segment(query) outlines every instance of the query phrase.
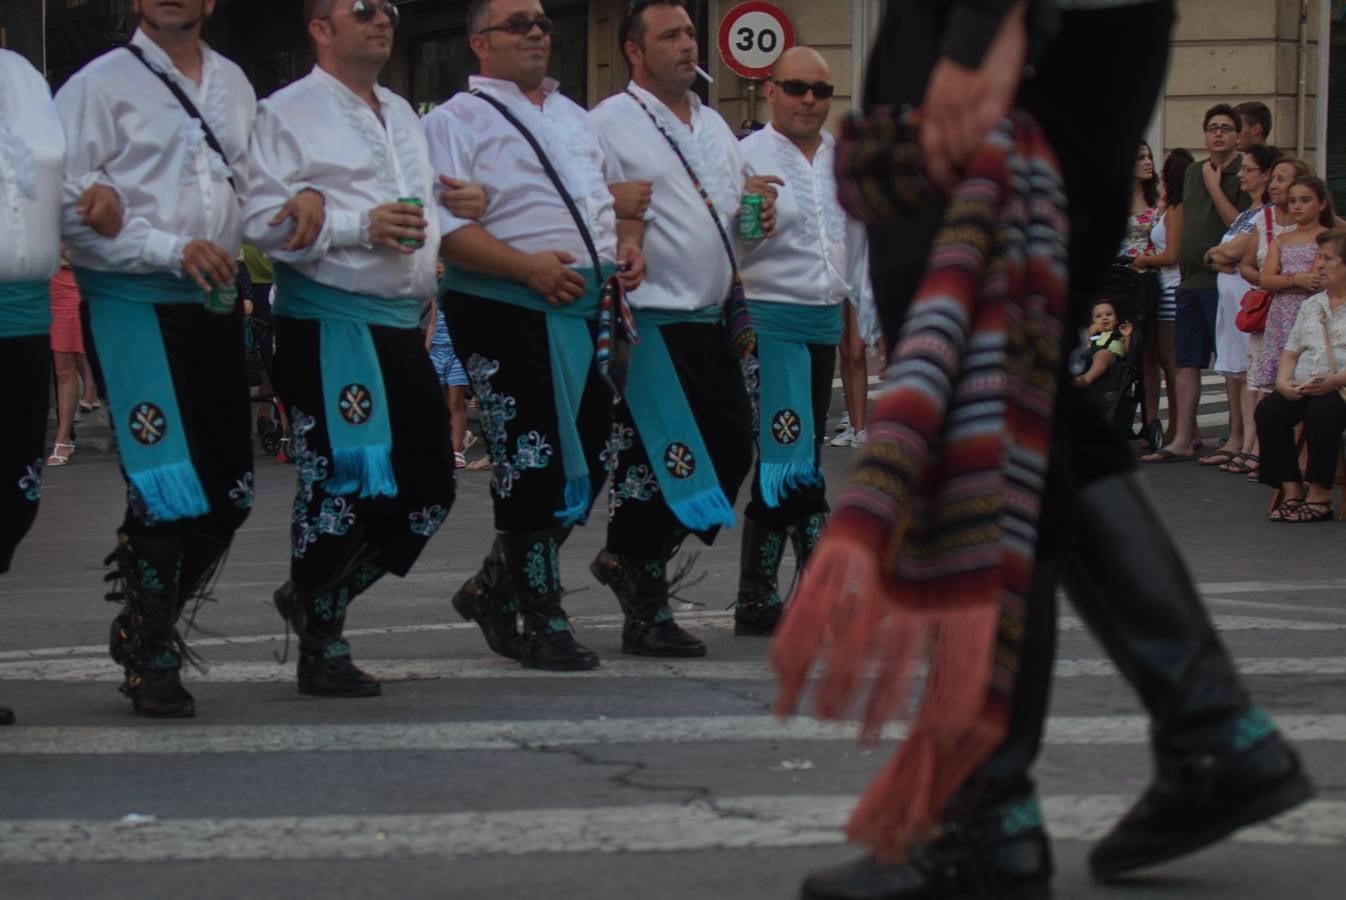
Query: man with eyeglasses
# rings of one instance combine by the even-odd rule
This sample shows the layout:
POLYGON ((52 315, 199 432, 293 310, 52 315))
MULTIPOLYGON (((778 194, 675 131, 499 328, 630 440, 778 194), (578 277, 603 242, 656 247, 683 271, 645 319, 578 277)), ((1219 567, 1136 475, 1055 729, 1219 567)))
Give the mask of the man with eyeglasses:
POLYGON ((493 469, 492 494, 496 539, 481 568, 452 598, 461 616, 477 622, 493 652, 542 670, 585 670, 599 665, 599 657, 576 640, 563 606, 558 552, 574 526, 584 522, 605 477, 605 446, 611 427, 610 361, 598 327, 603 310, 620 313, 620 289, 635 289, 644 275, 640 219, 617 219, 609 184, 625 181, 616 160, 604 153, 586 111, 560 93, 557 81, 546 77, 553 25, 537 0, 473 0, 465 12, 470 45, 482 72, 469 78, 470 91, 457 94, 425 117, 424 126, 435 171, 484 185, 491 204, 477 223, 441 209, 442 254, 449 265, 442 302, 448 327, 475 391, 493 469))
POLYGON ((785 605, 776 581, 787 540, 793 545, 797 568, 802 568, 820 537, 828 509, 818 451, 824 436, 843 310, 849 298, 858 306, 869 287, 864 226, 840 208, 833 168, 835 139, 825 131, 834 91, 828 64, 815 49, 799 45, 782 54, 765 89, 773 120, 740 143, 748 174, 778 176, 782 182, 775 203, 777 230, 769 241, 737 241, 744 285, 757 339, 756 413, 758 458, 745 517, 735 618, 736 635, 773 634, 785 605))
POLYGON ((704 107, 690 88, 697 75, 697 32, 682 2, 634 2, 624 21, 620 38, 632 76, 626 90, 600 103, 591 114, 610 153, 618 158, 627 177, 654 184, 645 244, 651 275, 630 299, 642 340, 632 349, 630 384, 614 415, 613 464, 606 545, 589 568, 598 580, 612 589, 624 614, 623 653, 662 657, 704 656, 705 643, 676 624, 671 610, 668 565, 689 533, 710 545, 721 528, 734 524, 733 501, 752 464, 751 410, 739 362, 750 347, 742 319, 726 323, 726 300, 737 287, 732 238, 744 185, 743 159, 733 132, 718 114, 704 107))
POLYGON ((391 54, 399 10, 390 0, 305 0, 304 18, 316 61, 312 72, 261 102, 252 141, 253 185, 246 211, 247 237, 275 260, 275 378, 289 409, 298 489, 293 508, 290 578, 274 595, 274 605, 299 638, 298 685, 300 693, 336 697, 377 696, 382 686, 354 664, 343 631, 350 603, 385 574, 406 575, 445 518, 454 499, 451 443, 438 383, 423 347, 419 312, 435 296, 439 221, 424 208, 437 189, 421 124, 409 103, 377 82, 391 54))
POLYGON ((1215 349, 1215 333, 1218 299, 1217 272, 1205 263, 1205 250, 1220 243, 1227 227, 1252 200, 1238 188, 1241 157, 1236 148, 1242 122, 1236 109, 1226 103, 1208 108, 1203 117, 1203 130, 1209 158, 1189 167, 1184 177, 1179 262, 1182 279, 1175 292, 1176 314, 1175 326, 1176 402, 1174 440, 1140 459, 1143 463, 1158 463, 1196 459, 1198 438, 1197 411, 1200 397, 1202 369, 1210 365, 1215 349))
POLYGON ((119 589, 109 596, 125 603, 112 625, 110 651, 127 676, 121 688, 139 715, 167 717, 193 716, 195 703, 178 677, 186 648, 174 625, 187 601, 203 591, 251 506, 253 478, 249 396, 242 342, 242 309, 231 301, 242 234, 241 206, 249 180, 248 145, 256 108, 254 91, 240 68, 201 42, 201 29, 216 0, 136 0, 139 25, 129 44, 103 54, 74 75, 55 96, 67 145, 64 185, 63 238, 91 316, 92 333, 106 379, 110 416, 128 489, 128 507, 111 556, 119 589), (82 222, 81 193, 98 182, 120 194, 126 225, 114 238, 100 235, 82 222))

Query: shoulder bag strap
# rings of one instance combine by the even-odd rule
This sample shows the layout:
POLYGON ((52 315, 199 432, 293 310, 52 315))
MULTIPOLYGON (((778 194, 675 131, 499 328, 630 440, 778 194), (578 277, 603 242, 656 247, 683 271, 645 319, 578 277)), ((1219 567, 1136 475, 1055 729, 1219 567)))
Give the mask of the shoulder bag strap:
POLYGON ((601 260, 592 236, 577 206, 545 152, 535 137, 523 123, 502 103, 479 89, 472 89, 470 93, 491 105, 518 130, 535 152, 544 170, 563 201, 575 222, 590 256, 596 279, 602 279, 601 260))
POLYGON ((685 156, 673 135, 668 132, 644 101, 630 89, 625 92, 641 107, 658 131, 662 134, 682 164, 706 204, 707 209, 716 226, 729 259, 735 280, 738 281, 739 273, 736 257, 733 250, 732 241, 721 220, 712 201, 701 180, 685 156))
MULTIPOLYGON (((123 47, 129 51, 151 72, 163 82, 190 117, 198 121, 201 125, 207 145, 218 155, 232 173, 231 164, 222 146, 208 123, 191 100, 167 74, 154 67, 146 58, 142 49, 132 44, 127 44, 123 47)), ((228 178, 231 188, 237 189, 231 173, 228 178)))

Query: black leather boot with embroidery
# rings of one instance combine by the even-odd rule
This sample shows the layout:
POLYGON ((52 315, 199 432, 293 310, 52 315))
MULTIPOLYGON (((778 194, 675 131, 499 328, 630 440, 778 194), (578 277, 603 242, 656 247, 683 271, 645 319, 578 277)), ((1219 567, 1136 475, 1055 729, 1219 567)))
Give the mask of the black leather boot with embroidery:
POLYGON ((669 601, 672 587, 669 580, 666 561, 655 559, 638 560, 614 554, 602 549, 590 565, 590 571, 599 582, 614 592, 625 618, 622 633, 622 653, 658 657, 688 658, 705 656, 706 644, 677 625, 669 601))
POLYGON ((1029 798, 970 813, 958 821, 946 823, 941 838, 909 849, 906 863, 881 865, 874 856, 866 856, 846 864, 812 873, 804 882, 800 896, 806 900, 1051 900, 1052 857, 1037 801, 1029 798))
POLYGON ((184 656, 190 655, 175 626, 184 600, 178 585, 182 561, 181 541, 177 536, 133 537, 119 531, 117 548, 104 561, 116 568, 104 578, 115 586, 105 597, 124 606, 110 625, 109 655, 123 667, 125 678, 119 690, 130 699, 137 714, 149 717, 182 718, 195 716, 194 698, 181 684, 180 673, 184 656))
POLYGON ((274 605, 299 638, 300 653, 297 669, 298 689, 301 694, 334 697, 368 697, 381 695, 381 683, 353 664, 349 645, 342 637, 347 608, 353 598, 383 573, 376 563, 365 560, 336 582, 317 590, 301 591, 289 580, 273 595, 274 605))
POLYGON ((498 536, 478 572, 462 585, 452 598, 452 605, 464 620, 476 622, 491 650, 499 655, 516 661, 522 659, 522 644, 518 624, 519 608, 510 586, 504 559, 503 538, 498 536))
POLYGON ((784 601, 778 592, 777 575, 788 536, 787 532, 774 530, 749 518, 745 518, 741 552, 739 588, 735 605, 734 632, 736 636, 767 636, 773 634, 784 610, 784 601))
POLYGON ((598 656, 575 639, 571 625, 562 606, 562 592, 559 568, 559 547, 569 529, 554 529, 540 532, 506 534, 502 536, 509 582, 524 620, 520 659, 525 667, 557 671, 592 670, 600 664, 598 656))

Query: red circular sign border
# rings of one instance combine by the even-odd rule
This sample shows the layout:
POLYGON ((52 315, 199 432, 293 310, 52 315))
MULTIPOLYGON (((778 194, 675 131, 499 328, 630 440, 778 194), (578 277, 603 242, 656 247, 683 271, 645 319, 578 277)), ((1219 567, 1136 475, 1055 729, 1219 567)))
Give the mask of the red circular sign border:
POLYGON ((755 80, 764 80, 769 77, 772 67, 752 68, 744 66, 733 57, 729 43, 731 22, 735 22, 743 14, 750 12, 762 12, 772 16, 781 24, 784 38, 782 53, 794 46, 794 28, 788 16, 779 6, 762 0, 747 0, 731 8, 721 21, 718 38, 718 47, 722 60, 727 67, 742 77, 755 80))

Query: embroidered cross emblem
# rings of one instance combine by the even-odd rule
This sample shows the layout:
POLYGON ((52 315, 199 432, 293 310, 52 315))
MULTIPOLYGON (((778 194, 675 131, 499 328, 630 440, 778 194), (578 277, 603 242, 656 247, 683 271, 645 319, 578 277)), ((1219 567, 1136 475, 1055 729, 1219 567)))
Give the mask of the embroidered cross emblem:
POLYGON ((776 442, 783 445, 789 445, 794 443, 800 438, 802 430, 802 424, 799 417, 793 410, 786 408, 777 412, 771 421, 771 433, 776 442))
POLYGON ((338 406, 341 415, 349 424, 356 425, 363 424, 372 414, 372 399, 367 388, 357 383, 353 383, 341 388, 338 406))
POLYGON ((161 409, 151 402, 141 402, 134 407, 130 419, 130 430, 133 437, 138 442, 147 446, 152 446, 162 440, 166 433, 166 419, 161 409))
POLYGON ((695 457, 691 449, 684 444, 678 442, 674 442, 668 445, 664 455, 664 463, 668 471, 677 479, 686 479, 692 475, 696 467, 695 457))

